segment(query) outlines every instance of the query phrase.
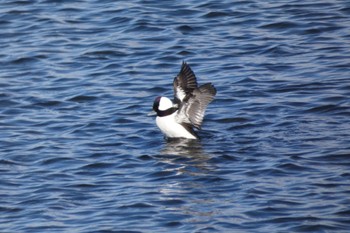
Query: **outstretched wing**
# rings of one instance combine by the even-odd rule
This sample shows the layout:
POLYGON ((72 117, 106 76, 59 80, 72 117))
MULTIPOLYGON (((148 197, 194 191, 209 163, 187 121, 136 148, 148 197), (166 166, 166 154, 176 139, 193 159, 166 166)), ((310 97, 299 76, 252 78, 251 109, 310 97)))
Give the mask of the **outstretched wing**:
POLYGON ((183 62, 182 65, 181 69, 179 73, 174 79, 173 85, 174 89, 174 96, 177 103, 181 102, 184 100, 185 96, 192 92, 193 90, 197 88, 198 84, 197 83, 196 77, 194 73, 186 62, 183 62))
POLYGON ((213 100, 216 93, 216 89, 211 83, 207 83, 193 90, 193 92, 187 95, 183 100, 183 102, 180 107, 179 112, 176 119, 178 123, 188 123, 192 124, 196 128, 200 129, 204 116, 205 111, 209 103, 213 100))

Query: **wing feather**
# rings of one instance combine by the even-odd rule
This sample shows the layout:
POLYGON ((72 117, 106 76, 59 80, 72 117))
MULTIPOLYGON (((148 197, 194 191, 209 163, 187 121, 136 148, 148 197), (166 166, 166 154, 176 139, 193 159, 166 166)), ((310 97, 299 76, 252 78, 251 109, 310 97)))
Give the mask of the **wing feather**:
POLYGON ((186 62, 183 62, 182 65, 181 69, 179 73, 174 79, 173 85, 174 89, 174 96, 176 101, 178 102, 182 102, 186 96, 187 95, 197 88, 198 84, 197 83, 196 77, 194 73, 190 67, 186 62))
POLYGON ((196 128, 200 129, 204 116, 205 111, 209 103, 213 100, 216 93, 216 89, 211 83, 207 83, 195 89, 184 98, 182 103, 180 106, 179 114, 177 114, 177 118, 176 120, 180 123, 188 123, 192 124, 196 128))

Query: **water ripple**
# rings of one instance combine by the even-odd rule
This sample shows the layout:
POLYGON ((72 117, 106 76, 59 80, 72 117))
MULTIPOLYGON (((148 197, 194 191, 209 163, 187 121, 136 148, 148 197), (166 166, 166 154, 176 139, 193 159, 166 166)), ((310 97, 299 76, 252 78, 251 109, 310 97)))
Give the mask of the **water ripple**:
POLYGON ((349 182, 350 124, 349 41, 350 9, 346 1, 271 2, 247 1, 161 2, 153 1, 103 2, 93 1, 19 1, 4 1, 0 7, 0 23, 2 30, 0 37, 0 188, 0 231, 5 232, 101 231, 112 232, 232 232, 347 232, 349 228, 349 182), (212 82, 218 90, 216 98, 207 110, 200 141, 165 140, 155 125, 154 118, 146 116, 156 95, 172 96, 172 81, 183 61, 188 61, 201 83, 212 82))

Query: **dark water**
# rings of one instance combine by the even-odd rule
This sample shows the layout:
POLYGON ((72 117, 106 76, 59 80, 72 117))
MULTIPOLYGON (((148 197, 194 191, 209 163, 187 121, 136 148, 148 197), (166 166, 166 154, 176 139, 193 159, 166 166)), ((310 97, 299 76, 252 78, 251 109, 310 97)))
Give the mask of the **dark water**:
POLYGON ((96 1, 37 0, 33 1, 1 1, 0 14, 0 232, 289 232, 349 232, 350 225, 350 1, 210 1, 96 1), (172 96, 172 80, 179 70, 182 60, 186 60, 192 67, 201 83, 213 81, 218 91, 217 99, 209 106, 199 142, 166 142, 155 125, 154 119, 146 116, 151 109, 154 97, 161 95, 172 96))

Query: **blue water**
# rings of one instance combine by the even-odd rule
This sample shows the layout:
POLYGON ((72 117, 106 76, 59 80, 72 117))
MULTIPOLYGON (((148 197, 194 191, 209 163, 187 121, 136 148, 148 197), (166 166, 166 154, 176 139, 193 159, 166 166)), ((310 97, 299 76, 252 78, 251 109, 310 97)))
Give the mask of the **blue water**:
POLYGON ((215 1, 211 0, 197 1, 124 1, 4 0, 0 7, 0 232, 350 232, 350 5, 348 0, 322 1, 215 1), (212 82, 218 90, 217 98, 209 105, 199 142, 165 141, 155 124, 155 119, 147 116, 155 97, 161 95, 172 97, 172 80, 180 69, 183 60, 188 62, 197 76, 199 83, 212 82))

